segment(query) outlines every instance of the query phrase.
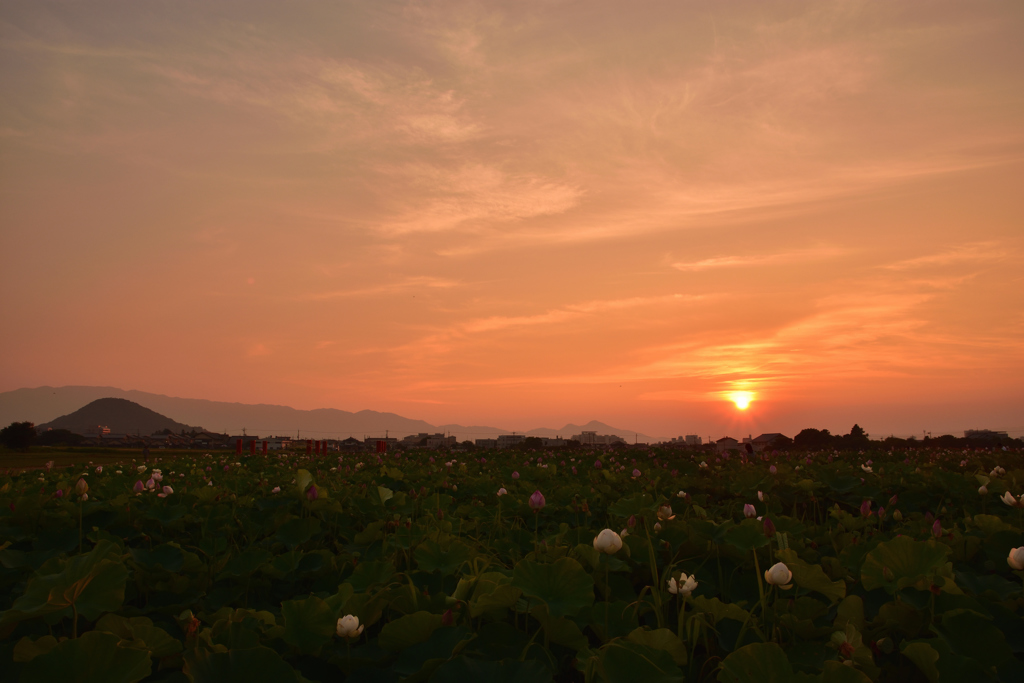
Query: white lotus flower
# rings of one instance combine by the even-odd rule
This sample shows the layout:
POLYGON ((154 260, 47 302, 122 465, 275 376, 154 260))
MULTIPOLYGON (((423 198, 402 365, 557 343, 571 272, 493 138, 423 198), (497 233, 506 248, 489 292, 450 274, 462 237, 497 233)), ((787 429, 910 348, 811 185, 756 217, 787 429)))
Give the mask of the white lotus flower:
POLYGON ((344 638, 356 638, 362 633, 364 626, 359 624, 358 617, 351 615, 347 615, 338 619, 336 629, 338 636, 344 638))
POLYGON ((1010 567, 1019 571, 1024 569, 1024 546, 1010 549, 1007 561, 1010 567))
POLYGON ((777 586, 784 590, 792 589, 792 573, 784 563, 779 562, 764 572, 764 576, 767 583, 777 586))
POLYGON ((1001 499, 1006 505, 1013 507, 1024 507, 1024 495, 1019 499, 1015 498, 1009 491, 1005 491, 1001 499))
POLYGON ((611 555, 617 553, 621 548, 623 544, 620 535, 610 529, 605 528, 593 539, 593 547, 600 552, 611 555))
POLYGON ((691 574, 690 576, 682 572, 678 580, 674 577, 670 578, 667 583, 669 592, 674 595, 678 594, 687 597, 696 589, 698 583, 691 574))

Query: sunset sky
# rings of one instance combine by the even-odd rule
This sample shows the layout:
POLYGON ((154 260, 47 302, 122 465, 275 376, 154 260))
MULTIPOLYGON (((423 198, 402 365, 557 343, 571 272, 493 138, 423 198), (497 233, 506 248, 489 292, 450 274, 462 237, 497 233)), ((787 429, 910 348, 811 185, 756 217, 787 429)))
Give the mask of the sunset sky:
POLYGON ((525 429, 594 419, 656 435, 735 436, 822 426, 844 434, 856 421, 873 436, 954 432, 976 427, 1024 432, 1024 5, 1007 2, 605 2, 32 2, 0 3, 0 285, 0 391, 44 385, 104 385, 213 400, 389 411, 430 421, 525 429), (737 390, 753 393, 744 412, 727 399, 737 390))

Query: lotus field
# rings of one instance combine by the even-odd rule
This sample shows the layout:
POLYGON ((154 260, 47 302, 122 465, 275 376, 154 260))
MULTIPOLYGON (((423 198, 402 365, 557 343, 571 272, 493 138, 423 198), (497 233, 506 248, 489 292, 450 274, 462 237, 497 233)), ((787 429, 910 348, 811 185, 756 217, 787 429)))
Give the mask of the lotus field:
POLYGON ((743 454, 633 447, 607 451, 404 452, 337 456, 189 454, 6 473, 0 479, 1 680, 124 683, 142 680, 251 683, 293 681, 609 681, 1024 681, 1024 454, 1011 450, 933 450, 743 454))

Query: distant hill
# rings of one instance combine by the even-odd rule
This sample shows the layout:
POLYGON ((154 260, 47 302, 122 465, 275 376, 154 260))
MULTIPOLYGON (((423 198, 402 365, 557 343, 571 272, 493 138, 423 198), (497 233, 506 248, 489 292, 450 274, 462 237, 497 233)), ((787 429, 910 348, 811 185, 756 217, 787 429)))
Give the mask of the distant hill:
POLYGON ((105 426, 113 434, 134 434, 146 436, 168 429, 175 433, 193 431, 193 427, 171 419, 139 404, 122 398, 102 398, 93 401, 78 410, 37 426, 37 432, 44 432, 50 429, 65 429, 77 434, 88 435, 97 435, 105 426))
MULTIPOLYGON (((408 434, 450 432, 460 441, 495 437, 512 431, 488 426, 436 425, 390 413, 365 410, 354 413, 335 409, 299 410, 287 406, 233 403, 181 398, 111 387, 68 386, 28 388, 0 393, 0 426, 16 421, 31 421, 38 425, 68 414, 97 399, 110 398, 126 399, 183 424, 198 425, 217 433, 240 434, 244 428, 248 434, 264 436, 285 435, 315 438, 337 438, 392 435, 400 438, 408 434)), ((516 432, 529 435, 567 438, 584 430, 595 430, 602 434, 616 434, 628 441, 654 442, 662 439, 596 422, 583 425, 568 424, 560 429, 545 428, 516 432)))

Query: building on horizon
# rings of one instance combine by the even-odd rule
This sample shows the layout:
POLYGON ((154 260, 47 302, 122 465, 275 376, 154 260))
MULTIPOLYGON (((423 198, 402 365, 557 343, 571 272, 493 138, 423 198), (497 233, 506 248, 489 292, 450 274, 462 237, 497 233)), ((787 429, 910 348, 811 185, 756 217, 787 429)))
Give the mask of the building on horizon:
POLYGON ((581 434, 572 436, 572 440, 578 441, 581 445, 591 445, 589 446, 600 445, 609 446, 616 443, 626 444, 625 439, 616 435, 598 435, 596 431, 582 431, 581 434))
POLYGON ((970 429, 964 431, 964 438, 983 439, 997 439, 1008 438, 1009 436, 1007 431, 1000 431, 985 429, 970 429))

